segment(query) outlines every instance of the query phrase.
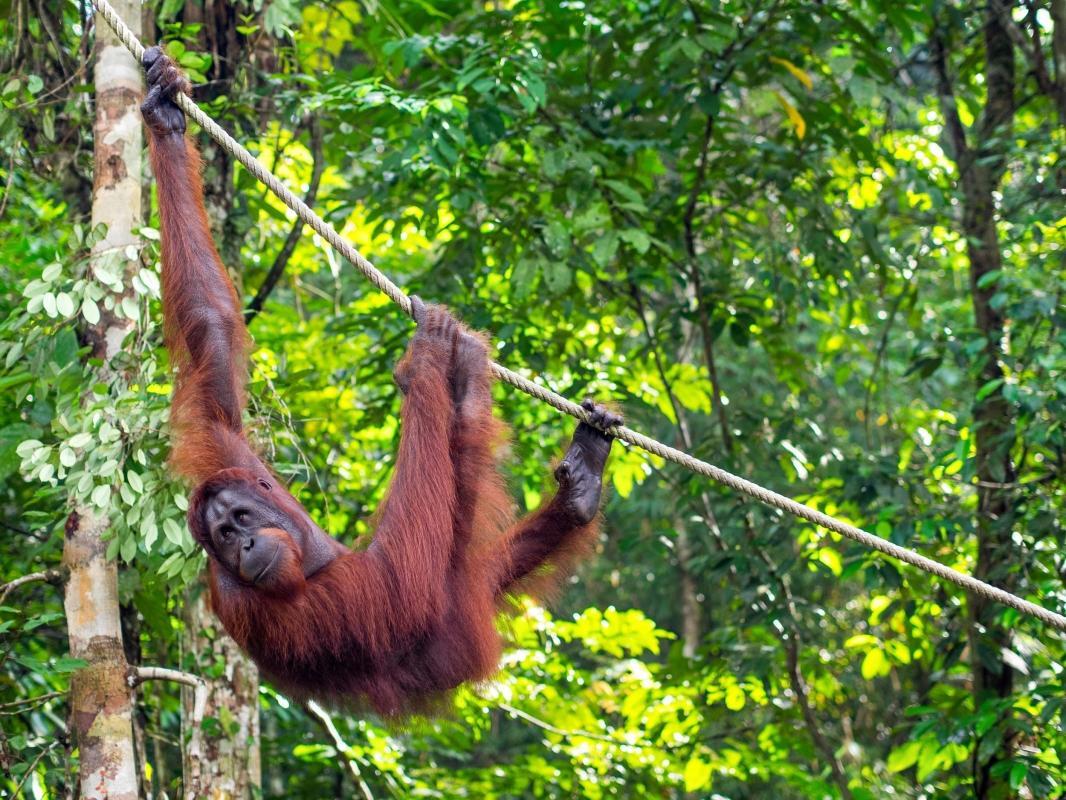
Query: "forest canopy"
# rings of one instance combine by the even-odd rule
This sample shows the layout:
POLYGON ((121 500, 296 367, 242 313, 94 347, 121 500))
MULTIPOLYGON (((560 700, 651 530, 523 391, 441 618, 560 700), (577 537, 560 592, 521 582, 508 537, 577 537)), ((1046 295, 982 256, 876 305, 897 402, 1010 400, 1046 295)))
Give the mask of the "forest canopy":
MULTIPOLYGON (((1066 1, 825 2, 324 0, 113 3, 146 45, 161 43, 193 82, 195 100, 405 291, 444 305, 491 338, 493 359, 571 399, 608 399, 636 430, 1054 611, 1066 614, 1066 315, 1066 1)), ((144 76, 89 4, 54 0, 0 1, 0 793, 0 797, 287 797, 1056 798, 1066 791, 1064 636, 1034 620, 754 501, 634 447, 614 445, 597 551, 550 607, 520 600, 497 679, 461 691, 452 714, 403 726, 290 698, 260 676, 206 608, 203 558, 185 523, 190 488, 168 469, 171 365, 162 340, 159 215, 139 121, 144 76), (109 752, 125 754, 131 785, 92 795, 85 782, 109 752)), ((193 124, 202 152, 207 213, 220 253, 237 288, 252 338, 246 426, 321 528, 348 546, 365 547, 395 463, 401 398, 392 373, 414 330, 408 318, 193 124)), ((575 421, 505 385, 495 386, 496 414, 513 429, 505 470, 519 512, 539 506, 575 421)))

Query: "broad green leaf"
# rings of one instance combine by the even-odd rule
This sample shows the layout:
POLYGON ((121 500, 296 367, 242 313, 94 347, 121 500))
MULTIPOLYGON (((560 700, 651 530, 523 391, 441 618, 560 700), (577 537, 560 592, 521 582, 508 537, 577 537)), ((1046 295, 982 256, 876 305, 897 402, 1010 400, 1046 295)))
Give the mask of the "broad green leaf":
POLYGON ((917 762, 922 746, 920 742, 916 741, 909 741, 892 751, 889 755, 887 762, 887 766, 890 772, 901 772, 911 767, 917 762))
POLYGON ((710 786, 712 771, 711 764, 698 757, 694 757, 687 762, 684 771, 684 786, 686 792, 695 792, 703 790, 710 786))

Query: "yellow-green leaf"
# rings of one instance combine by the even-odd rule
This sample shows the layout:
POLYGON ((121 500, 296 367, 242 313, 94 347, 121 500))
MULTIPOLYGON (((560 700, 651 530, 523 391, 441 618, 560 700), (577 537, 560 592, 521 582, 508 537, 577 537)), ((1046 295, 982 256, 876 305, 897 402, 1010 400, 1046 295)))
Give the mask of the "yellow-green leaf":
POLYGON ((903 771, 914 765, 917 761, 921 748, 921 743, 917 741, 911 741, 904 744, 890 753, 887 762, 888 770, 895 773, 903 771))
POLYGON ((844 646, 849 649, 866 648, 880 645, 880 640, 872 635, 868 634, 858 634, 851 637, 845 641, 844 646))
POLYGON ((804 119, 792 103, 787 100, 780 92, 774 91, 773 93, 781 105, 792 124, 798 138, 804 139, 806 131, 806 124, 804 119))
POLYGON ((809 90, 813 89, 813 82, 807 72, 790 61, 786 59, 771 56, 770 59, 773 62, 782 66, 786 69, 809 90))
POLYGON ((832 573, 836 576, 840 576, 842 571, 842 561, 838 553, 834 550, 830 548, 820 548, 817 552, 817 560, 829 568, 832 573))
POLYGON ((744 708, 746 699, 743 690, 738 686, 734 684, 727 687, 725 695, 725 701, 727 708, 733 711, 738 711, 744 708))
POLYGON ((694 756, 687 764, 684 771, 685 792, 695 792, 709 787, 711 775, 711 765, 694 756))
POLYGON ((876 677, 887 675, 890 670, 890 665, 882 650, 878 649, 870 649, 864 658, 861 668, 861 673, 864 679, 870 680, 876 677))

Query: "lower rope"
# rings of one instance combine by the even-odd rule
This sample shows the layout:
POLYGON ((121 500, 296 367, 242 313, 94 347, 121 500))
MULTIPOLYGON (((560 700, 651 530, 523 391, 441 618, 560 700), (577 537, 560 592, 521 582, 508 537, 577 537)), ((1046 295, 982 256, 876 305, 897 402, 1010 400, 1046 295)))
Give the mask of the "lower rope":
MULTIPOLYGON (((607 431, 617 438, 707 477, 768 505, 803 519, 951 582, 971 593, 1003 604, 1040 620, 1053 628, 1066 632, 1066 617, 861 529, 846 523, 623 426, 618 426, 607 431)), ((176 104, 285 204, 409 316, 412 311, 410 299, 403 291, 295 194, 250 152, 234 139, 186 95, 178 94, 176 104)), ((497 378, 573 417, 588 423, 588 415, 581 406, 493 361, 490 368, 497 378)), ((93 0, 93 5, 139 63, 145 49, 107 0, 93 0)))

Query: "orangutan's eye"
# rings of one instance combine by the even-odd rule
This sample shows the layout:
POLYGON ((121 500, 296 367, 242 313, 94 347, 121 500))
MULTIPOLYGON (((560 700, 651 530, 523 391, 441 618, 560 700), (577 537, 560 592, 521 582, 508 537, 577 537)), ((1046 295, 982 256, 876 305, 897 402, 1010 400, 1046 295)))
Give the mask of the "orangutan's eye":
POLYGON ((265 480, 259 479, 258 482, 259 487, 266 491, 271 491, 271 485, 267 482, 265 480))
POLYGON ((228 541, 231 537, 233 533, 232 528, 226 527, 220 529, 220 535, 223 541, 228 541))
POLYGON ((249 515, 247 511, 241 511, 235 512, 235 519, 237 523, 242 524, 246 523, 248 519, 249 515))

